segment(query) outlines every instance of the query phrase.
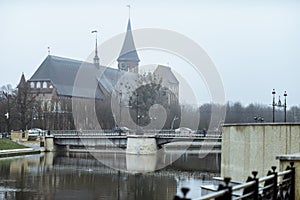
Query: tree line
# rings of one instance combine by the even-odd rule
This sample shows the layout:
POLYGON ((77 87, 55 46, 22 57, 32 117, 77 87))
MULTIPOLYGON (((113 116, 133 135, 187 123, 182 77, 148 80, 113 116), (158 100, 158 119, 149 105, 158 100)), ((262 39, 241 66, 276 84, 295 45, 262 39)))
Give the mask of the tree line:
MULTIPOLYGON (((20 84, 17 88, 13 88, 9 85, 0 87, 0 132, 10 132, 10 130, 26 130, 34 127, 51 130, 56 129, 75 129, 72 113, 72 102, 71 98, 52 99, 48 105, 40 101, 36 98, 36 94, 30 93, 28 83, 21 87, 20 84)), ((207 103, 200 106, 166 104, 164 93, 159 82, 143 86, 135 90, 137 94, 131 97, 129 104, 130 115, 134 122, 142 126, 146 126, 152 119, 148 114, 149 108, 156 103, 160 104, 166 109, 167 117, 163 129, 175 129, 180 126, 184 126, 189 128, 202 130, 203 128, 207 129, 211 121, 212 111, 212 106, 215 104, 207 103)), ((222 123, 253 123, 272 122, 273 118, 273 113, 272 106, 268 105, 254 103, 245 106, 238 102, 229 102, 225 105, 217 105, 217 106, 226 108, 226 117, 222 123)), ((104 129, 110 129, 117 124, 116 118, 109 107, 111 99, 97 100, 95 106, 96 106, 98 121, 104 129)), ((287 108, 287 122, 300 122, 300 106, 293 106, 287 108)), ((275 115, 275 122, 284 122, 284 113, 283 109, 276 108, 275 115)), ((120 107, 120 113, 115 114, 122 116, 121 112, 124 112, 125 107, 120 107)), ((125 118, 123 123, 126 124, 125 118)))

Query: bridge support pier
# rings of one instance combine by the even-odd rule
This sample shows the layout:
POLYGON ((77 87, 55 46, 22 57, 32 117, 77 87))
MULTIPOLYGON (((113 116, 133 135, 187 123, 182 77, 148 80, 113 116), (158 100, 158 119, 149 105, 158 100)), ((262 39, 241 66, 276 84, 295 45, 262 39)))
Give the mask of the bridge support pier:
POLYGON ((51 152, 55 151, 54 136, 50 135, 51 136, 45 136, 45 151, 47 152, 51 152))
POLYGON ((156 139, 154 135, 129 135, 127 138, 127 144, 126 153, 129 154, 143 155, 150 154, 156 154, 157 150, 157 146, 156 139))

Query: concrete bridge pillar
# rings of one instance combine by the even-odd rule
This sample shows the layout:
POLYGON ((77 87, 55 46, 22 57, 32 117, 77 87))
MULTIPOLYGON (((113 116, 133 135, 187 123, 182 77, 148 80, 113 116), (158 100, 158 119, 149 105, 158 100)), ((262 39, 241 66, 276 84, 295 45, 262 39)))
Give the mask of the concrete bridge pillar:
POLYGON ((127 144, 126 153, 129 154, 143 155, 150 154, 156 154, 157 150, 157 148, 156 139, 154 135, 129 135, 127 138, 127 144))
POLYGON ((50 152, 55 151, 54 136, 50 135, 51 136, 45 136, 45 150, 46 152, 50 152))
POLYGON ((139 155, 130 154, 126 154, 126 163, 127 171, 131 173, 142 173, 151 172, 155 171, 156 167, 157 159, 157 154, 139 155))

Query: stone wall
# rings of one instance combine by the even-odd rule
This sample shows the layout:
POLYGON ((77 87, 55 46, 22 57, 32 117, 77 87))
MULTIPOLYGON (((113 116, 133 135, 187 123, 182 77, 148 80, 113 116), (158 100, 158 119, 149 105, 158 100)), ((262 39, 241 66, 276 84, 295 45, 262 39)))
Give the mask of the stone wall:
POLYGON ((300 153, 295 153, 297 154, 280 155, 276 158, 280 160, 280 171, 282 171, 286 170, 287 166, 290 166, 290 163, 293 162, 294 162, 295 172, 295 199, 300 199, 300 153))
POLYGON ((25 131, 24 133, 21 131, 11 131, 11 140, 14 141, 19 142, 23 141, 27 141, 28 137, 28 131, 25 131))
POLYGON ((279 167, 279 161, 275 159, 277 155, 295 153, 300 152, 300 124, 274 123, 257 123, 253 124, 224 124, 222 132, 222 147, 221 170, 221 177, 230 177, 234 180, 239 181, 245 181, 252 171, 258 171, 258 177, 265 176, 272 166, 277 166, 277 170, 279 167))

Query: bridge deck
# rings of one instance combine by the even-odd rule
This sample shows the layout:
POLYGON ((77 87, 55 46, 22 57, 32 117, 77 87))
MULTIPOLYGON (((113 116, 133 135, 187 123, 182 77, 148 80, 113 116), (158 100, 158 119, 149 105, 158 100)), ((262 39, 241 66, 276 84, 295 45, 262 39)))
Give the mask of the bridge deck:
MULTIPOLYGON (((118 133, 114 132, 102 131, 104 130, 96 131, 71 131, 51 131, 52 136, 53 134, 55 144, 59 145, 82 146, 105 146, 109 147, 113 146, 126 147, 127 143, 127 138, 133 136, 133 134, 118 133)), ((155 136, 158 147, 168 144, 168 147, 173 148, 178 146, 182 146, 187 145, 193 147, 200 147, 206 149, 213 147, 219 149, 220 149, 221 145, 221 135, 214 132, 212 133, 207 133, 205 137, 201 134, 179 133, 160 133, 152 131, 150 131, 143 135, 148 135, 155 136)))

